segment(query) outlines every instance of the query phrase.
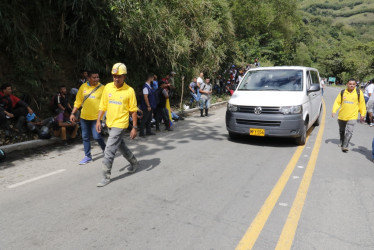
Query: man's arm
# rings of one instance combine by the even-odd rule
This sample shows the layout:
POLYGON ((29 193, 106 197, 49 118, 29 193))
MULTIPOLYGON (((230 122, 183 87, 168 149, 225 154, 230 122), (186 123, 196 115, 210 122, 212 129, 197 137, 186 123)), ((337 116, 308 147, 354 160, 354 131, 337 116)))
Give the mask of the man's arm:
POLYGON ((363 121, 366 116, 367 111, 366 108, 365 100, 363 94, 361 90, 359 90, 360 92, 359 108, 359 109, 361 116, 361 121, 363 121))
POLYGON ((148 97, 148 94, 144 94, 143 97, 144 95, 144 99, 147 106, 147 110, 150 111, 151 111, 151 108, 148 97))
POLYGON ((339 94, 335 100, 332 111, 332 117, 334 117, 338 109, 340 108, 341 104, 341 95, 339 92, 339 94))
POLYGON ((70 116, 70 120, 71 122, 75 122, 76 121, 75 117, 75 113, 79 110, 78 109, 77 107, 74 107, 70 116))
POLYGON ((194 91, 192 87, 191 86, 190 84, 189 87, 190 91, 194 93, 194 91))
POLYGON ((131 131, 130 133, 130 137, 131 139, 135 139, 137 135, 137 112, 130 112, 130 114, 132 117, 133 126, 131 131))
POLYGON ((98 116, 96 124, 96 131, 99 133, 101 133, 101 127, 102 129, 101 124, 101 120, 105 112, 106 111, 100 110, 99 111, 98 116))

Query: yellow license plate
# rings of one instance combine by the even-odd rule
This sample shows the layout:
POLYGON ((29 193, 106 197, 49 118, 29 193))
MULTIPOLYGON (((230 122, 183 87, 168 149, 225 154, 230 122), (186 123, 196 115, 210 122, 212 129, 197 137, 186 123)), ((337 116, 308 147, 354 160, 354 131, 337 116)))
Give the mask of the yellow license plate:
POLYGON ((265 136, 265 129, 258 129, 250 128, 249 133, 250 135, 255 136, 265 136))

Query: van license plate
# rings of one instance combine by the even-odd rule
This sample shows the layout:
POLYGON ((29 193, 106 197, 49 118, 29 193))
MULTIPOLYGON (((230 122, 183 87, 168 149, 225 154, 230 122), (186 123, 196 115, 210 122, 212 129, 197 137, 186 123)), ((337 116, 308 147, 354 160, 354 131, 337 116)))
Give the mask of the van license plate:
POLYGON ((249 133, 250 135, 255 136, 265 136, 265 129, 258 129, 250 128, 249 133))

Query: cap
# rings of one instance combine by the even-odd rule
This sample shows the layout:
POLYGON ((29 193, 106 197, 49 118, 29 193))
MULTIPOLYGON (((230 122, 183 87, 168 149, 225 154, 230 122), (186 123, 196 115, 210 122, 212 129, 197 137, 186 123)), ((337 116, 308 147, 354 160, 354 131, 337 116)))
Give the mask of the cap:
POLYGON ((113 65, 111 73, 114 75, 123 75, 127 74, 127 69, 125 65, 126 64, 121 63, 117 63, 113 65))

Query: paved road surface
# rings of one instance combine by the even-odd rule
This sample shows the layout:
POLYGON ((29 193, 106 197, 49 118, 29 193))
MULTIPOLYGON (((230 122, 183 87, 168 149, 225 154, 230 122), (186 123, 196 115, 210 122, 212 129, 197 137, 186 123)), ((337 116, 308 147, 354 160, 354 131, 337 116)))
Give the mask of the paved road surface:
POLYGON ((96 184, 100 179, 102 155, 97 144, 93 149, 95 161, 85 166, 76 165, 83 156, 83 145, 77 144, 70 148, 62 147, 36 149, 33 153, 20 153, 10 156, 9 161, 0 165, 0 249, 236 249, 275 249, 374 249, 374 164, 371 160, 371 145, 374 129, 362 124, 357 124, 348 153, 342 153, 338 147, 338 128, 336 119, 331 118, 332 103, 340 89, 328 88, 325 94, 326 116, 324 125, 311 130, 306 147, 298 147, 287 139, 247 138, 233 142, 228 139, 224 121, 225 107, 217 108, 210 112, 211 117, 201 118, 194 114, 178 124, 174 132, 163 132, 153 137, 127 142, 141 163, 140 171, 131 175, 127 174, 128 163, 120 156, 116 158, 113 168, 112 183, 103 188, 97 188, 96 184))

